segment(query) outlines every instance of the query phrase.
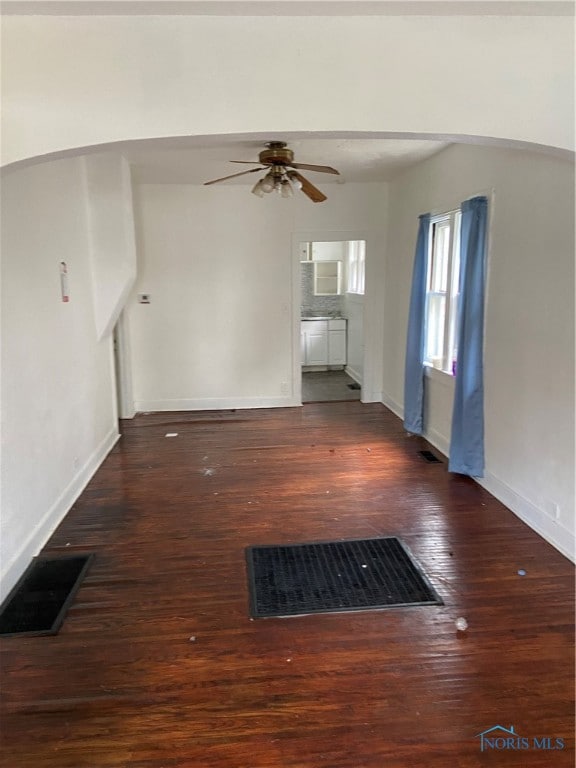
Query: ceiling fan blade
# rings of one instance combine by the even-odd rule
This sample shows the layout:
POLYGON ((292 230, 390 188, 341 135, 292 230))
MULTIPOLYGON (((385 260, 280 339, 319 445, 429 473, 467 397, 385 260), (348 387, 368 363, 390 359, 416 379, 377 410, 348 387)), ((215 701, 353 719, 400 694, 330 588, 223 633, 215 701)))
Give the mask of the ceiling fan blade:
POLYGON ((260 168, 256 168, 238 173, 230 175, 206 182, 205 181, 204 185, 209 185, 213 184, 229 179, 251 173, 266 170, 265 166, 260 168))
POLYGON ((306 178, 296 171, 294 171, 289 174, 298 179, 302 185, 302 192, 310 198, 314 202, 321 202, 326 200, 328 198, 324 194, 306 179, 306 178))
POLYGON ((256 161, 243 161, 233 160, 229 160, 229 162, 235 163, 246 164, 250 164, 254 165, 256 161))
POLYGON ((294 168, 313 171, 333 174, 340 175, 339 171, 331 167, 327 166, 313 165, 309 164, 297 163, 291 163, 290 166, 294 168))

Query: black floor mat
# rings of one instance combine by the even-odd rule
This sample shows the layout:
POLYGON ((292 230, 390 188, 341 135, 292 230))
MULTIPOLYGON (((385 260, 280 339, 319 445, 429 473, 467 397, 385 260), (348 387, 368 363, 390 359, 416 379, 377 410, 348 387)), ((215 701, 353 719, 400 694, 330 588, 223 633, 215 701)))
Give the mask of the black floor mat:
POLYGON ((349 389, 354 390, 359 390, 361 389, 361 385, 356 382, 354 382, 347 385, 349 389))
POLYGON ((57 633, 64 619, 67 608, 79 586, 93 555, 53 558, 35 558, 32 563, 6 599, 0 611, 0 635, 26 634, 31 635, 52 635, 57 633))
POLYGON ((250 612, 253 617, 277 617, 315 613, 351 611, 412 605, 443 604, 441 600, 399 539, 390 537, 376 539, 313 543, 283 546, 255 546, 246 548, 250 597, 250 612))

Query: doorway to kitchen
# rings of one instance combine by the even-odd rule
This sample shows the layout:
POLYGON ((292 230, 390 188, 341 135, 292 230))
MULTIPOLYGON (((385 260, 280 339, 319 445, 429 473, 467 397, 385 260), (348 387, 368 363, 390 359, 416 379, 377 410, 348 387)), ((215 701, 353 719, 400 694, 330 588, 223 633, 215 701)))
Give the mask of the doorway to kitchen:
POLYGON ((311 240, 299 240, 300 278, 300 359, 302 394, 302 403, 353 400, 359 400, 361 396, 364 347, 363 333, 364 317, 364 278, 366 251, 366 240, 311 240))

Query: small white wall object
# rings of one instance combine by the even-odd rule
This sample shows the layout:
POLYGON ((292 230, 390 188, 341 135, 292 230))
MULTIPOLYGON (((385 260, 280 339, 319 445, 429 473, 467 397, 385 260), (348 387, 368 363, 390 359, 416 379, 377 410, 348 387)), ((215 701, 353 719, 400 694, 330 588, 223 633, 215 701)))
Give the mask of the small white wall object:
POLYGON ((64 303, 68 303, 70 298, 69 291, 67 263, 61 260, 59 267, 60 275, 61 297, 61 301, 64 303))

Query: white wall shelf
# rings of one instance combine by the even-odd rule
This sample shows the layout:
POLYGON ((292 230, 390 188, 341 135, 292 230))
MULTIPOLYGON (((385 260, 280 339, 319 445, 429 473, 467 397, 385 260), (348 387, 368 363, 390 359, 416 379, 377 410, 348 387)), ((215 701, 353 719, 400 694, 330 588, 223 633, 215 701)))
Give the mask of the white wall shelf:
POLYGON ((321 262, 314 262, 314 295, 319 296, 332 296, 341 294, 341 289, 342 261, 323 261, 321 262))

